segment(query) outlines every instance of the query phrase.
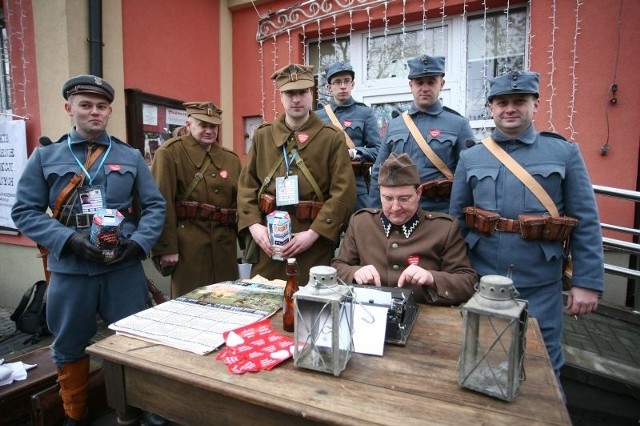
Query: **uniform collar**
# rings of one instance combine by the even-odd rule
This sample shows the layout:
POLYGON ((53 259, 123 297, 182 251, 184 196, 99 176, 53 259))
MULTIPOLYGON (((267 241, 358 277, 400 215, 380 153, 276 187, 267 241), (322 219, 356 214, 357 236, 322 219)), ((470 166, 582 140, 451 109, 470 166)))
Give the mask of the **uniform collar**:
POLYGON ((344 108, 349 107, 355 104, 356 102, 354 98, 350 97, 344 104, 340 105, 336 104, 334 99, 332 98, 330 102, 331 109, 335 111, 338 108, 344 108))
POLYGON ((402 230, 402 232, 406 239, 410 237, 412 233, 417 227, 420 222, 418 212, 414 213, 410 220, 402 225, 395 225, 389 221, 389 220, 381 210, 380 216, 381 224, 386 237, 389 238, 391 231, 395 228, 402 230))
POLYGON ((189 134, 182 137, 182 142, 186 152, 191 161, 197 168, 201 167, 206 156, 209 155, 213 164, 218 168, 222 168, 222 156, 218 155, 222 149, 217 142, 213 144, 208 152, 204 150, 202 146, 189 134))
MULTIPOLYGON (((298 144, 298 149, 302 150, 310 143, 311 143, 314 137, 324 128, 325 124, 316 114, 315 112, 311 111, 308 120, 295 132, 298 136, 299 141, 301 136, 305 138, 304 142, 298 144)), ((293 131, 286 125, 284 112, 276 120, 272 122, 272 130, 273 142, 278 148, 287 142, 293 131)))
POLYGON ((534 125, 532 121, 527 129, 526 129, 516 138, 511 138, 505 135, 499 130, 496 128, 492 133, 492 137, 494 141, 499 142, 507 142, 512 140, 516 140, 527 145, 530 145, 534 143, 537 137, 537 133, 534 125))
POLYGON ((443 110, 443 105, 439 100, 429 107, 427 111, 424 111, 420 110, 413 102, 409 110, 409 115, 413 116, 420 113, 424 114, 433 115, 439 115, 443 110))
POLYGON ((85 142, 95 143, 103 145, 109 145, 110 141, 109 135, 105 132, 99 135, 96 139, 92 141, 88 141, 81 135, 77 131, 75 127, 73 127, 70 132, 69 135, 72 144, 75 144, 85 142))

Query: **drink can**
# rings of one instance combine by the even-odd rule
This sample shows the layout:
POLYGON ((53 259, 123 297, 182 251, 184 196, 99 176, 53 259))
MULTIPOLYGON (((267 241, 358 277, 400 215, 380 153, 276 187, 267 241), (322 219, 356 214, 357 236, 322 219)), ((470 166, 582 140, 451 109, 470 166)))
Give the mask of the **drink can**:
POLYGON ((274 251, 272 259, 277 260, 285 260, 282 256, 282 246, 291 240, 291 218, 288 212, 276 210, 267 215, 267 224, 269 239, 274 251))

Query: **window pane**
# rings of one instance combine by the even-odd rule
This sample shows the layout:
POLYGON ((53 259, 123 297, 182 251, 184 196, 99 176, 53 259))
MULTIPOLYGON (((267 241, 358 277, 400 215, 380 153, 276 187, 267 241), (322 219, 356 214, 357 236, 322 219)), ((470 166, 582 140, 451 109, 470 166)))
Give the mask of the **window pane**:
POLYGON ((400 101, 402 102, 384 103, 372 104, 371 107, 372 108, 378 125, 380 129, 380 134, 382 138, 386 135, 388 124, 391 119, 401 114, 412 106, 412 101, 400 101))
POLYGON ((485 27, 485 20, 483 15, 468 18, 467 57, 467 97, 466 116, 471 120, 483 120, 491 118, 485 106, 488 87, 487 80, 511 70, 522 70, 525 66, 525 56, 527 37, 526 21, 527 17, 526 9, 510 10, 508 16, 503 12, 499 12, 486 17, 486 32, 485 27))
POLYGON ((408 67, 405 60, 426 54, 431 55, 446 55, 447 49, 447 41, 443 39, 443 34, 447 33, 447 26, 427 29, 425 31, 421 29, 399 33, 375 36, 366 41, 368 48, 367 79, 371 80, 387 78, 406 78, 408 74, 408 67))
POLYGON ((318 76, 317 81, 318 96, 317 101, 322 104, 330 102, 331 97, 326 88, 326 82, 323 77, 323 72, 326 67, 336 62, 345 61, 350 62, 350 47, 351 45, 349 37, 343 37, 336 40, 326 40, 319 42, 310 42, 308 45, 309 65, 314 66, 314 73, 318 76))

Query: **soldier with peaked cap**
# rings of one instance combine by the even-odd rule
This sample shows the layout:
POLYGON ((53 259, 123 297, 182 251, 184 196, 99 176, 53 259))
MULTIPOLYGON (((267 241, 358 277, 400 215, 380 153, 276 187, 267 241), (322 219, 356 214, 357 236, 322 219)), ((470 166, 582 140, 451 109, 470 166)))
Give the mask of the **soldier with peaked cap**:
POLYGON ((171 297, 175 298, 204 285, 238 278, 237 255, 237 222, 236 201, 241 164, 238 155, 218 144, 218 134, 222 119, 222 110, 210 102, 189 102, 184 104, 187 114, 186 128, 187 134, 170 139, 157 150, 152 165, 152 172, 167 203, 167 213, 162 234, 152 252, 154 264, 159 265, 162 274, 171 274, 171 297))
POLYGON ((312 110, 314 79, 312 67, 291 63, 271 75, 280 91, 280 98, 284 111, 274 122, 262 124, 254 133, 253 144, 240 178, 238 201, 239 230, 247 238, 246 261, 254 263, 252 273, 261 275, 269 279, 286 279, 286 262, 271 259, 274 253, 269 240, 265 216, 273 210, 287 210, 292 218, 292 239, 281 248, 285 258, 293 257, 297 259, 301 283, 308 280, 310 268, 317 265, 328 265, 355 204, 355 181, 343 133, 335 127, 324 123, 312 110))
POLYGON ((345 282, 390 287, 412 287, 417 300, 422 303, 453 304, 465 302, 473 293, 477 277, 470 265, 457 221, 447 214, 427 212, 421 209, 419 203, 421 192, 418 169, 406 153, 399 154, 393 153, 381 164, 378 176, 382 208, 367 208, 356 212, 351 219, 338 255, 332 262, 340 278, 345 282))
POLYGON ((325 122, 334 124, 345 132, 346 144, 349 153, 356 178, 357 194, 356 210, 366 207, 369 200, 370 168, 377 156, 380 140, 380 130, 372 109, 364 104, 353 99, 351 93, 355 86, 355 74, 351 65, 347 62, 336 62, 325 69, 324 74, 327 84, 327 90, 333 95, 330 103, 317 111, 318 117, 325 122))
MULTIPOLYGON (((390 121, 385 138, 380 147, 372 173, 374 183, 377 178, 379 166, 392 152, 408 154, 418 167, 421 183, 424 188, 420 204, 423 209, 433 212, 448 212, 449 205, 450 181, 453 177, 461 151, 466 148, 466 141, 474 137, 468 121, 457 112, 443 105, 439 99, 440 93, 445 83, 445 58, 441 56, 431 56, 426 55, 408 60, 409 70, 409 84, 413 97, 413 104, 409 110, 390 121), (410 126, 415 126, 415 130, 411 131, 410 126)), ((370 196, 372 205, 380 206, 379 189, 375 184, 371 186, 370 196)))
MULTIPOLYGON (((468 246, 471 264, 481 276, 490 274, 511 275, 521 298, 529 301, 529 314, 538 320, 553 368, 558 376, 563 362, 561 343, 563 321, 562 268, 564 253, 563 241, 550 240, 542 236, 536 239, 525 239, 527 227, 521 225, 521 218, 539 218, 546 223, 550 213, 538 198, 487 148, 487 141, 462 152, 455 176, 451 200, 451 214, 459 220, 468 246), (472 207, 496 214, 500 217, 492 233, 483 233, 466 225, 464 207, 472 207)), ((539 74, 532 72, 512 71, 490 80, 488 98, 489 108, 496 127, 491 136, 497 145, 539 183, 551 199, 560 215, 577 219, 577 224, 570 233, 569 243, 573 260, 573 286, 568 294, 566 308, 571 315, 583 315, 595 310, 598 304, 598 295, 604 289, 604 275, 601 227, 592 186, 577 144, 568 141, 554 133, 536 131, 532 120, 539 104, 539 74)))
POLYGON ((52 358, 58 369, 58 379, 67 425, 87 424, 89 363, 85 350, 97 330, 96 313, 107 323, 112 323, 146 308, 147 288, 142 262, 159 236, 164 218, 165 203, 140 152, 136 149, 108 134, 106 128, 111 116, 115 90, 106 80, 92 75, 80 75, 67 80, 62 87, 66 113, 75 121, 72 130, 58 142, 37 148, 32 154, 19 181, 12 217, 20 231, 48 251, 48 269, 50 273, 47 300, 47 324, 55 338, 52 348, 52 358), (125 217, 119 246, 114 257, 109 260, 89 239, 90 227, 100 201, 103 207, 120 211, 125 217), (66 201, 57 219, 48 214, 47 210, 55 211, 59 195, 71 188, 69 184, 76 174, 81 174, 82 180, 66 201), (134 197, 142 212, 139 217, 133 213, 134 197), (83 203, 81 194, 91 193, 92 203, 83 203))

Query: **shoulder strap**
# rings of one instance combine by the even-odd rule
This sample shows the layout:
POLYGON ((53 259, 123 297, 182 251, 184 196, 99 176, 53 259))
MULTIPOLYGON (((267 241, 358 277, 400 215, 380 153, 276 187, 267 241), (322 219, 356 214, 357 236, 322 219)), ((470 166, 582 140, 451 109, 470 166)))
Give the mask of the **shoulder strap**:
POLYGON ((483 140, 483 143, 491 153, 511 171, 536 197, 549 212, 552 217, 560 217, 559 212, 555 204, 551 198, 541 185, 517 162, 494 141, 491 137, 488 137, 483 140))
POLYGON ((207 155, 206 155, 202 165, 199 170, 194 176, 192 180, 186 190, 181 197, 179 201, 186 201, 195 188, 199 182, 204 177, 204 173, 209 165, 211 164, 211 158, 207 155))
POLYGON ((453 174, 447 166, 438 156, 428 144, 409 115, 407 110, 402 115, 404 121, 412 135, 423 152, 429 159, 447 179, 453 179, 453 174))
POLYGON ((307 179, 314 190, 319 201, 324 202, 324 198, 322 192, 319 187, 315 179, 299 154, 296 158, 296 163, 307 179))
POLYGON ((352 140, 343 128, 341 124, 335 114, 328 103, 324 107, 325 110, 332 123, 335 126, 342 130, 345 136, 346 143, 349 149, 355 149, 356 147, 352 140))
MULTIPOLYGON (((258 201, 264 191, 268 186, 273 176, 277 170, 284 160, 284 157, 280 157, 278 161, 275 162, 267 175, 263 180, 262 186, 260 188, 258 192, 258 201)), ((288 149, 287 155, 291 154, 295 148, 295 144, 288 149)))

